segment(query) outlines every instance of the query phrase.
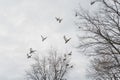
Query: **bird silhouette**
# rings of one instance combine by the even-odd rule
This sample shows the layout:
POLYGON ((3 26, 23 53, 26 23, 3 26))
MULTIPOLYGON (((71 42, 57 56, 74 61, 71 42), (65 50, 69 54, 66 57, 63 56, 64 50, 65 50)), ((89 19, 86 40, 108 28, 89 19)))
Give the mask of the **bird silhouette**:
POLYGON ((27 54, 27 57, 28 59, 31 58, 32 55, 27 54))
POLYGON ((55 17, 58 22, 59 22, 60 24, 63 19, 58 17, 55 17))
POLYGON ((31 54, 35 52, 37 50, 33 50, 31 47, 30 50, 29 54, 31 54))
POLYGON ((68 55, 72 55, 72 51, 70 52, 69 53, 68 55))
POLYGON ((58 22, 59 20, 59 18, 55 17, 58 22))
POLYGON ((47 39, 47 37, 43 37, 41 34, 42 42, 47 39))
POLYGON ((68 41, 70 41, 71 38, 68 38, 67 40, 66 36, 63 37, 65 41, 65 45, 68 41))
POLYGON ((96 1, 93 1, 89 4, 93 5, 96 1))

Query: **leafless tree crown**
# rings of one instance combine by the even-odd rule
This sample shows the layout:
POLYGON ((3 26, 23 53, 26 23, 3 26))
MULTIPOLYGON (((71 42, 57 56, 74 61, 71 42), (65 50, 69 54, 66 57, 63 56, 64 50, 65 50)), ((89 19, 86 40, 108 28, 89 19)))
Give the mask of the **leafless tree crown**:
MULTIPOLYGON (((97 9, 96 12, 91 14, 89 11, 79 10, 77 12, 77 17, 79 21, 79 23, 77 23, 77 26, 79 26, 80 31, 84 32, 86 34, 83 36, 78 37, 80 38, 81 43, 79 47, 81 49, 88 49, 87 54, 92 56, 93 58, 91 62, 92 64, 92 72, 93 72, 92 76, 94 76, 94 79, 97 80, 120 80, 120 0, 96 0, 93 2, 95 3, 91 2, 91 7, 96 5, 93 4, 100 4, 101 5, 98 11, 97 9)), ((97 5, 96 7, 98 7, 97 5)))
POLYGON ((41 58, 38 56, 34 58, 35 62, 32 66, 31 64, 31 70, 30 70, 26 72, 27 76, 27 79, 30 80, 66 80, 66 77, 65 77, 69 70, 70 70, 74 67, 73 66, 70 61, 71 55, 65 54, 62 56, 61 56, 57 53, 59 52, 53 51, 49 53, 49 56, 44 56, 46 57, 41 58))

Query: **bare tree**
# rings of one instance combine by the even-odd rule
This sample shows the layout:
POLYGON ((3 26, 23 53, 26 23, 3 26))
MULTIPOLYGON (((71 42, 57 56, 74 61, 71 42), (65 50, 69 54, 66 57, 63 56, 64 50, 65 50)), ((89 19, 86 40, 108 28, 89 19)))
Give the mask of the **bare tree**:
POLYGON ((33 58, 35 61, 35 63, 31 65, 31 69, 27 71, 26 70, 27 78, 29 80, 67 80, 66 78, 66 74, 69 73, 67 72, 73 68, 73 66, 70 61, 71 57, 71 55, 65 54, 62 56, 56 51, 50 51, 48 56, 46 56, 42 58, 41 58, 38 56, 33 58))
MULTIPOLYGON (((77 26, 79 26, 80 31, 84 33, 86 35, 80 36, 79 36, 81 43, 79 47, 81 49, 87 49, 86 54, 90 55, 92 58, 91 62, 92 64, 92 72, 95 80, 120 80, 120 0, 96 0, 92 2, 91 6, 96 6, 93 4, 100 4, 100 6, 96 12, 91 13, 93 12, 86 11, 82 9, 81 9, 76 12, 77 14, 77 18, 79 19, 79 23, 78 21, 77 26)), ((98 7, 97 5, 96 7, 98 7)))

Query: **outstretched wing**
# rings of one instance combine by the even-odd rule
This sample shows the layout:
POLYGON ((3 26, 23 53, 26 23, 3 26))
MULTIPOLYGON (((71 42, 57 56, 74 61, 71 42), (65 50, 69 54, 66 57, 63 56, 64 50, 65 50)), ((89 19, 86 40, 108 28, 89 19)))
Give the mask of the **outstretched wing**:
POLYGON ((68 40, 69 41, 71 38, 68 39, 68 40))
POLYGON ((59 23, 61 23, 62 19, 59 19, 59 23))
POLYGON ((65 35, 63 36, 65 37, 63 37, 66 42, 67 40, 67 39, 65 35))
POLYGON ((59 18, 57 17, 55 17, 58 22, 59 20, 59 18))
POLYGON ((43 38, 46 39, 47 39, 47 37, 43 38))
POLYGON ((43 39, 44 38, 41 34, 41 38, 43 39))

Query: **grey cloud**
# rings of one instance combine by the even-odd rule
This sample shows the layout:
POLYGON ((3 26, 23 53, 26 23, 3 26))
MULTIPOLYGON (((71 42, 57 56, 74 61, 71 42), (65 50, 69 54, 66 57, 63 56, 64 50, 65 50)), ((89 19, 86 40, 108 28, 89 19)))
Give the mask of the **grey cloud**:
MULTIPOLYGON (((24 77, 24 73, 25 69, 27 69, 29 65, 29 61, 26 58, 26 54, 30 47, 41 50, 49 49, 51 46, 56 47, 63 51, 67 49, 69 52, 69 49, 71 49, 74 47, 70 47, 76 42, 73 42, 77 40, 71 40, 70 44, 64 45, 63 35, 67 35, 74 38, 76 34, 75 26, 73 20, 74 22, 74 6, 75 8, 79 1, 82 2, 86 2, 83 0, 0 0, 0 46, 0 72, 0 80, 22 80, 24 77), (60 24, 56 22, 55 18, 56 16, 61 17, 63 18, 63 22, 60 24), (49 37, 48 38, 44 43, 41 42, 41 38, 40 36, 41 34, 49 37)), ((79 76, 78 72, 74 71, 76 72, 70 73, 73 74, 73 77, 71 77, 71 80, 76 78, 79 80, 77 77, 78 77, 83 80, 84 76, 84 75, 79 76)), ((80 65, 79 63, 84 63, 84 61, 79 60, 78 62, 79 58, 75 59, 77 55, 75 53, 74 59, 74 63, 80 65)), ((86 63, 80 67, 83 69, 84 69, 84 65, 85 67, 87 63, 86 63)), ((83 72, 84 72, 84 70, 80 70, 83 72)))

